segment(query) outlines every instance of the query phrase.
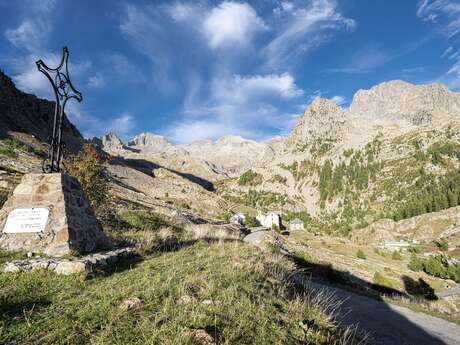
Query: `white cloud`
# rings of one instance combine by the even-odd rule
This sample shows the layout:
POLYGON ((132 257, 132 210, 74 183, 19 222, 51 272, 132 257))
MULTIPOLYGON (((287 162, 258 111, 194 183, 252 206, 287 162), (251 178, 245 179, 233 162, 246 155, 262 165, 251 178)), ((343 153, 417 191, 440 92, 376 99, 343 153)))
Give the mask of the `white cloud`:
POLYGON ((15 28, 6 29, 4 33, 6 39, 15 46, 32 52, 40 51, 47 39, 52 27, 50 23, 49 14, 55 9, 55 0, 45 0, 41 1, 29 2, 25 10, 23 21, 15 28))
POLYGON ((288 99, 303 95, 303 90, 296 85, 293 77, 288 73, 278 75, 276 74, 265 75, 245 76, 235 75, 231 78, 227 78, 217 79, 213 84, 213 97, 220 101, 230 102, 239 104, 250 101, 255 101, 261 98, 272 97, 278 97, 288 99))
POLYGON ((123 113, 118 117, 111 120, 107 129, 104 130, 106 133, 111 131, 116 133, 122 138, 126 138, 132 135, 132 131, 136 126, 136 122, 135 118, 132 114, 128 113, 123 113))
POLYGON ((338 105, 341 106, 347 103, 346 98, 344 96, 340 95, 335 95, 337 96, 334 96, 330 99, 338 105))
POLYGON ((218 77, 210 83, 210 94, 202 99, 196 99, 201 86, 198 82, 191 91, 193 95, 184 106, 183 114, 186 118, 181 121, 174 123, 165 133, 170 139, 176 142, 188 142, 207 138, 215 139, 224 135, 236 135, 258 139, 265 139, 268 132, 286 132, 286 127, 290 129, 293 122, 292 117, 280 109, 289 106, 297 109, 297 103, 296 99, 303 95, 304 91, 297 86, 293 77, 289 73, 277 74, 245 76, 238 75, 218 77))
POLYGON ((252 7, 248 4, 229 1, 226 1, 209 11, 204 20, 202 29, 208 41, 209 46, 213 48, 226 47, 238 45, 247 45, 256 33, 267 29, 264 21, 260 18, 252 7))
POLYGON ((70 102, 66 109, 66 113, 69 117, 72 123, 74 123, 81 132, 85 138, 99 137, 107 133, 112 132, 116 133, 121 139, 126 140, 131 137, 136 126, 136 119, 131 113, 125 112, 116 117, 108 118, 103 120, 95 116, 84 109, 84 105, 76 102, 70 102))
POLYGON ((205 139, 214 139, 229 135, 235 135, 237 134, 244 137, 249 137, 253 135, 252 131, 247 131, 243 128, 239 128, 218 119, 215 120, 211 119, 206 120, 186 121, 177 122, 165 133, 171 141, 178 143, 188 143, 205 139))
POLYGON ((101 88, 105 86, 106 84, 105 80, 102 75, 99 72, 89 78, 88 81, 88 86, 92 88, 101 88))
MULTIPOLYGON (((43 53, 39 56, 32 54, 20 59, 12 59, 10 63, 15 71, 15 74, 11 77, 15 83, 17 88, 25 92, 33 94, 43 98, 54 100, 54 95, 52 91, 50 83, 46 77, 40 72, 39 72, 35 63, 40 58, 51 68, 58 66, 61 60, 61 56, 53 53, 43 53)), ((88 60, 69 64, 69 73, 74 84, 75 78, 73 77, 78 77, 85 73, 92 67, 92 63, 88 60)), ((78 85, 74 86, 78 89, 78 85)))
POLYGON ((458 35, 460 32, 460 3, 455 0, 423 0, 418 3, 417 14, 420 19, 427 22, 431 22, 446 36, 449 43, 448 47, 440 57, 453 61, 453 65, 444 74, 437 78, 437 81, 445 83, 452 89, 456 90, 460 90, 460 50, 457 48, 458 44, 458 35))
POLYGON ((355 27, 355 21, 345 17, 337 11, 337 2, 334 0, 314 0, 307 2, 298 2, 294 3, 290 2, 277 8, 275 12, 277 24, 280 28, 276 36, 262 51, 267 60, 267 66, 274 67, 282 66, 286 61, 294 56, 305 53, 323 43, 329 37, 327 33, 332 30, 347 29, 351 29, 355 27), (305 5, 300 6, 301 3, 305 5))
POLYGON ((444 32, 448 37, 452 37, 456 35, 460 32, 460 3, 455 0, 421 0, 417 6, 417 16, 424 21, 438 23, 440 24, 444 32))

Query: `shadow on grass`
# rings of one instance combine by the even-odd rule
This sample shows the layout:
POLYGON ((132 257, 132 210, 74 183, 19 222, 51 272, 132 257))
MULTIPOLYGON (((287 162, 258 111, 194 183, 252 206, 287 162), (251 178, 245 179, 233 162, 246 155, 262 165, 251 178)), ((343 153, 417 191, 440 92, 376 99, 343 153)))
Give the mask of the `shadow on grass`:
POLYGON ((407 292, 402 292, 387 286, 369 283, 347 272, 336 270, 330 265, 311 262, 293 254, 291 258, 302 273, 294 281, 295 289, 304 293, 320 297, 332 293, 340 303, 333 303, 332 314, 342 325, 347 326, 358 325, 361 330, 370 333, 370 344, 389 345, 409 344, 426 345, 445 345, 445 342, 406 318, 402 313, 395 310, 386 303, 383 295, 397 296, 411 299, 415 301, 415 298, 407 293, 415 293, 418 297, 422 296, 429 301, 436 298, 433 289, 423 280, 416 281, 409 277, 402 277, 407 292), (349 292, 358 292, 359 294, 349 292))
POLYGON ((204 238, 189 240, 180 240, 176 238, 172 238, 156 242, 157 243, 150 244, 148 248, 138 248, 138 251, 132 257, 119 261, 116 263, 103 266, 94 267, 91 272, 89 272, 85 278, 90 279, 102 276, 108 276, 134 268, 145 259, 152 256, 156 256, 170 252, 175 252, 184 248, 192 246, 198 243, 207 243, 205 244, 222 243, 237 242, 241 243, 241 240, 237 239, 222 239, 206 237, 204 238))
MULTIPOLYGON (((47 298, 41 298, 32 300, 27 298, 22 301, 10 301, 3 297, 0 306, 0 320, 7 322, 23 322, 26 318, 28 313, 34 312, 38 312, 42 309, 47 307, 52 303, 47 298)), ((13 297, 10 298, 13 299, 13 297)))

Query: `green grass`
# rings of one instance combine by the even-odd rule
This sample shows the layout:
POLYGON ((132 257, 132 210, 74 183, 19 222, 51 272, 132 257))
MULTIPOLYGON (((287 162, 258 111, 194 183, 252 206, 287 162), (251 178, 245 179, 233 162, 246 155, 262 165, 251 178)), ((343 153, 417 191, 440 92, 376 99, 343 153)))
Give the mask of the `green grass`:
POLYGON ((194 344, 189 334, 193 329, 205 329, 219 344, 347 344, 354 343, 307 298, 294 293, 286 279, 293 265, 284 259, 256 251, 237 242, 212 244, 200 243, 171 252, 163 253, 139 263, 131 269, 105 276, 86 279, 82 276, 59 276, 45 271, 17 274, 0 274, 0 343, 15 344, 194 344), (127 310, 119 307, 124 299, 136 297, 144 302, 138 309, 127 310), (187 296, 190 303, 178 303, 187 296), (204 305, 204 300, 213 301, 204 305))

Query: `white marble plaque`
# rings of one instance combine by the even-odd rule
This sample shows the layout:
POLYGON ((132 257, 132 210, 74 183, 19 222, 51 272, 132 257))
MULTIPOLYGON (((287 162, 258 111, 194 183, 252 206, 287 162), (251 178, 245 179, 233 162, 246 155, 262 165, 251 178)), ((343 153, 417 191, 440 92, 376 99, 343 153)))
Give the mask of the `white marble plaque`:
POLYGON ((48 219, 49 211, 47 208, 25 208, 21 209, 15 209, 9 213, 6 223, 3 230, 4 233, 29 233, 42 232, 45 228, 48 219))

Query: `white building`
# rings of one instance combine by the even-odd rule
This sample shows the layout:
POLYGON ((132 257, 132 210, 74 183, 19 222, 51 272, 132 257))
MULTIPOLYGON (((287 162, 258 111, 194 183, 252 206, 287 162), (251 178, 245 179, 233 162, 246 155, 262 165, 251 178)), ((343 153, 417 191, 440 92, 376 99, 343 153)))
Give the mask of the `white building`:
POLYGON ((293 219, 294 220, 289 221, 289 230, 293 231, 294 230, 303 230, 304 228, 304 222, 301 220, 297 218, 293 219))
POLYGON ((237 213, 230 217, 230 223, 235 224, 244 225, 245 221, 245 215, 241 213, 237 213))
POLYGON ((265 215, 263 214, 259 214, 256 218, 261 224, 263 226, 268 228, 272 228, 274 224, 278 229, 281 229, 281 213, 279 212, 269 212, 269 213, 265 215))
POLYGON ((411 243, 408 242, 404 240, 394 241, 390 241, 386 240, 383 245, 384 248, 391 249, 397 249, 406 248, 411 246, 411 243))

